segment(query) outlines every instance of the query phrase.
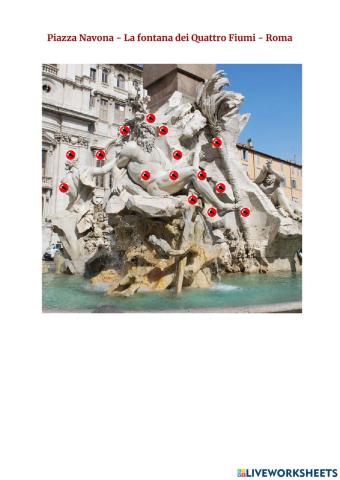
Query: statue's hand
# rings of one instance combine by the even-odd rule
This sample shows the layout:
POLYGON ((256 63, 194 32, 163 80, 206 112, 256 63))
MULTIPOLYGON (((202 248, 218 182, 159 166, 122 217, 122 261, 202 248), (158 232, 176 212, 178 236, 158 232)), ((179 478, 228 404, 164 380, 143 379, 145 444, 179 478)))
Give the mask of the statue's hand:
POLYGON ((230 203, 226 203, 224 207, 221 211, 221 212, 228 213, 237 210, 241 208, 241 204, 239 203, 233 203, 235 204, 230 203))
POLYGON ((273 171, 272 164, 272 160, 268 160, 266 164, 266 168, 268 173, 274 173, 273 171))
POLYGON ((118 195, 122 192, 124 188, 122 184, 118 183, 120 184, 117 184, 113 185, 112 190, 113 193, 117 195, 118 195))

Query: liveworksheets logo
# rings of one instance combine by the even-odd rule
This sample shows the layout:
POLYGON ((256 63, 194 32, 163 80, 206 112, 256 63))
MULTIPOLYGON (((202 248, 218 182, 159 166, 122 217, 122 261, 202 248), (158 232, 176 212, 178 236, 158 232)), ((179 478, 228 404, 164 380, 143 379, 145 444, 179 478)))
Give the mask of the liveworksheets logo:
POLYGON ((249 477, 254 478, 259 477, 261 478, 266 477, 270 477, 309 478, 334 478, 338 476, 337 469, 301 469, 297 468, 291 469, 264 469, 242 468, 237 470, 237 477, 249 477))

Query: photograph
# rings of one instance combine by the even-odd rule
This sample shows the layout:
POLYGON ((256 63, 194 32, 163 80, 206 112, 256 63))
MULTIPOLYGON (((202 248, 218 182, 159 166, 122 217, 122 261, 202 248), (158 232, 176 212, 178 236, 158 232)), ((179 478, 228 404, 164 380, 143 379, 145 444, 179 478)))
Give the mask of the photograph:
POLYGON ((158 313, 212 312, 237 313, 302 313, 302 64, 44 64, 42 70, 42 309, 44 313, 158 313))

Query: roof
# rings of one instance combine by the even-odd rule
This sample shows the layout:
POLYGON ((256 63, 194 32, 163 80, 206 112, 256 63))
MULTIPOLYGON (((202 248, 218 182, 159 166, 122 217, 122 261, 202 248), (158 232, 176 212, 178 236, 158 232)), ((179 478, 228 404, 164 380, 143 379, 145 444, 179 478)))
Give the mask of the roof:
POLYGON ((244 144, 237 144, 237 146, 239 149, 243 149, 254 153, 257 154, 259 154, 268 158, 274 159, 287 164, 292 165, 298 168, 302 168, 302 164, 297 163, 292 161, 283 159, 260 151, 253 148, 251 148, 244 144))

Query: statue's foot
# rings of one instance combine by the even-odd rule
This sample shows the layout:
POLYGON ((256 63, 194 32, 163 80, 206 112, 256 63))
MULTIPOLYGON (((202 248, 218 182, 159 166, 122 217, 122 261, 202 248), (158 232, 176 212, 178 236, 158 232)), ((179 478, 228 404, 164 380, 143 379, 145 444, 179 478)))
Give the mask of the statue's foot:
POLYGON ((161 190, 159 190, 156 195, 158 197, 162 198, 166 198, 170 197, 170 194, 168 192, 161 190))
POLYGON ((220 217, 226 214, 234 211, 239 209, 241 207, 240 203, 235 203, 233 204, 223 204, 223 207, 222 207, 218 209, 220 217))
POLYGON ((292 217, 293 219, 297 221, 302 222, 302 217, 294 214, 292 217))
POLYGON ((154 197, 162 198, 166 198, 170 196, 170 195, 167 191, 163 190, 160 189, 158 185, 154 182, 152 182, 152 183, 148 185, 146 189, 149 194, 154 197))

